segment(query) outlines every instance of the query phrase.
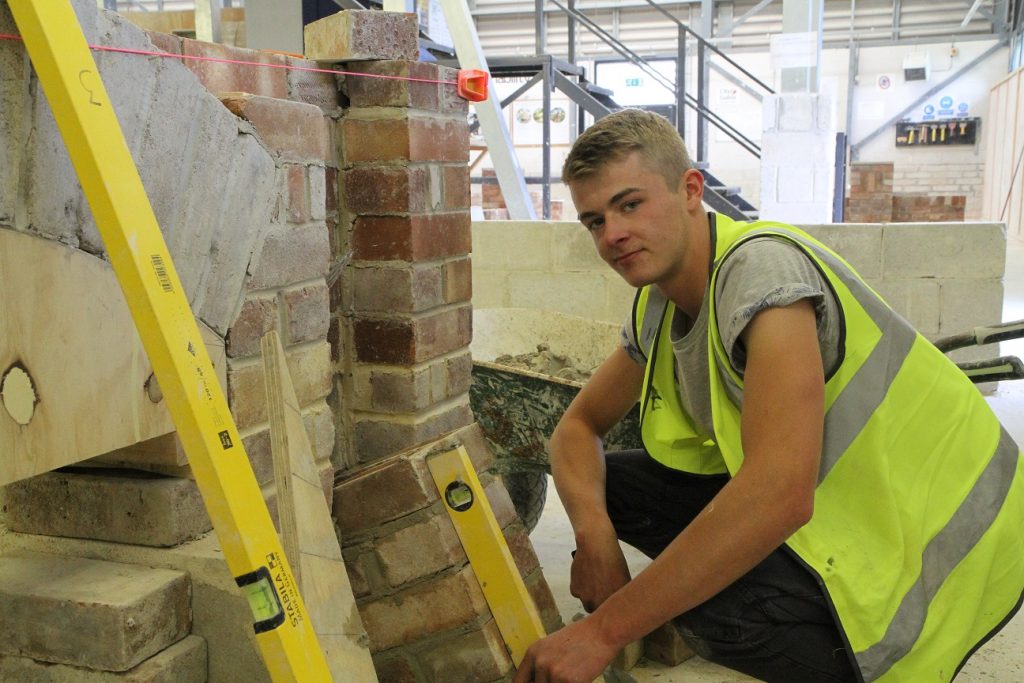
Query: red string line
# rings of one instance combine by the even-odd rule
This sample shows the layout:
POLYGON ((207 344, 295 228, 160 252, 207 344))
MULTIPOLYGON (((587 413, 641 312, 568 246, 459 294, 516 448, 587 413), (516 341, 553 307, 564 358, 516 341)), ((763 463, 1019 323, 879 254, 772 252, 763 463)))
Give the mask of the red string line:
MULTIPOLYGON (((183 60, 205 61, 219 63, 312 72, 355 76, 371 78, 451 85, 457 85, 456 81, 450 81, 398 76, 365 73, 282 64, 245 61, 194 55, 177 54, 155 51, 95 45, 87 45, 92 50, 169 58, 183 60)), ((24 41, 20 35, 0 34, 0 40, 7 40, 24 41)))

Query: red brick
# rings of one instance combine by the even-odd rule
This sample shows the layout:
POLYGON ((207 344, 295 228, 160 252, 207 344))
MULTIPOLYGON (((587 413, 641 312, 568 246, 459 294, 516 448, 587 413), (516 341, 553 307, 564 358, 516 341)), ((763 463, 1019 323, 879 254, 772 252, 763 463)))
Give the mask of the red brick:
POLYGON ((453 358, 446 360, 447 372, 447 381, 448 385, 446 395, 452 397, 467 392, 471 383, 472 355, 467 351, 453 358))
POLYGON ((388 522, 425 508, 438 499, 436 487, 431 479, 413 466, 408 458, 398 457, 357 474, 339 482, 334 488, 334 510, 343 539, 357 536, 388 522))
POLYGON ((444 303, 458 303, 471 301, 472 295, 472 279, 471 258, 466 258, 447 262, 443 265, 444 303))
POLYGON ((286 57, 287 64, 292 68, 287 71, 288 98, 293 101, 302 102, 320 107, 324 112, 333 112, 339 108, 339 85, 335 74, 311 71, 305 69, 324 69, 316 61, 286 57))
POLYGON ((421 522, 376 539, 374 545, 380 566, 389 585, 395 587, 435 574, 452 567, 460 567, 468 561, 459 538, 447 516, 436 515, 421 522))
POLYGON ((150 30, 144 30, 148 38, 157 50, 169 54, 181 55, 183 47, 183 39, 180 37, 150 30))
MULTIPOLYGON (((265 422, 267 418, 263 365, 260 361, 239 366, 229 362, 228 373, 228 392, 230 408, 238 428, 243 429, 265 422)), ((286 356, 288 368, 300 406, 306 406, 326 397, 332 387, 332 377, 329 346, 326 342, 290 351, 286 356)))
POLYGON ((278 327, 278 310, 276 296, 254 296, 250 295, 243 304, 240 314, 228 331, 226 339, 227 345, 227 356, 232 357, 245 357, 259 354, 261 339, 267 332, 278 327))
POLYGON ((467 254, 472 250, 471 219, 468 211, 427 215, 399 216, 361 216, 356 219, 351 243, 354 258, 361 260, 391 260, 426 261, 467 254))
POLYGON ((420 658, 427 673, 427 678, 432 681, 491 681, 504 680, 504 676, 512 671, 513 665, 504 641, 495 622, 492 618, 481 629, 459 634, 447 639, 424 651, 420 658))
POLYGON ((410 663, 403 654, 392 655, 385 657, 374 656, 373 661, 378 680, 382 683, 417 683, 421 680, 415 674, 410 663))
POLYGON ((327 286, 324 282, 295 289, 288 290, 282 293, 283 306, 287 322, 287 345, 326 338, 330 315, 327 286))
POLYGON ((472 319, 470 305, 415 318, 403 320, 385 320, 357 319, 355 323, 355 337, 356 357, 361 362, 373 362, 397 364, 409 364, 420 363, 443 354, 468 346, 472 336, 472 319))
POLYGON ((506 541, 520 574, 524 577, 539 567, 539 562, 528 535, 524 528, 519 524, 514 524, 503 531, 506 541))
POLYGON ((514 525, 518 525, 520 521, 517 513, 505 486, 500 480, 496 479, 485 486, 485 494, 491 507, 500 528, 504 529, 514 525))
POLYGON ((427 636, 466 625, 489 611, 477 579, 471 568, 467 567, 457 573, 441 577, 429 583, 417 585, 399 593, 363 605, 360 611, 374 651, 381 651, 415 641, 427 636))
POLYGON ((353 286, 353 308, 356 313, 376 312, 381 313, 416 313, 437 307, 443 303, 442 284, 442 273, 436 266, 400 268, 377 266, 375 267, 355 267, 350 270, 353 286))
POLYGON ((355 554, 343 551, 343 556, 345 560, 346 572, 348 574, 354 597, 361 598, 371 594, 372 589, 364 563, 364 558, 373 561, 373 557, 370 553, 360 554, 355 554))
POLYGON ((369 214, 390 213, 421 212, 425 210, 428 195, 429 175, 427 169, 402 166, 360 166, 342 172, 342 194, 344 207, 348 212, 369 214))
POLYGON ((332 158, 328 125, 320 108, 310 104, 241 93, 222 95, 221 100, 230 111, 251 123, 266 147, 286 160, 304 162, 314 161, 321 162, 332 158))
POLYGON ((456 114, 464 118, 468 115, 468 101, 459 95, 456 86, 458 74, 459 69, 451 67, 440 67, 437 74, 438 79, 447 83, 439 88, 439 112, 449 114, 456 114))
POLYGON ((329 247, 326 228, 323 224, 291 227, 277 226, 266 236, 259 256, 252 265, 253 269, 247 286, 250 291, 277 288, 321 277, 327 274, 329 267, 329 247))
POLYGON ((336 363, 340 361, 342 348, 341 335, 341 323, 337 317, 332 316, 330 319, 327 336, 327 340, 331 349, 331 358, 332 362, 336 363))
MULTIPOLYGON (((414 61, 388 60, 349 64, 348 71, 365 74, 369 76, 350 75, 346 77, 345 86, 352 107, 371 107, 375 106, 408 107, 439 112, 442 102, 440 88, 451 88, 437 83, 382 79, 372 76, 394 76, 438 81, 450 77, 450 71, 436 64, 414 61)), ((446 95, 445 106, 451 108, 446 95)))
POLYGON ((471 201, 470 175, 468 166, 464 165, 444 166, 442 170, 443 178, 443 206, 446 210, 457 209, 468 209, 471 201))
POLYGON ((288 92, 286 69, 282 68, 286 63, 284 56, 259 51, 185 39, 183 43, 182 55, 274 65, 270 67, 232 64, 191 59, 186 59, 182 62, 196 74, 202 84, 215 95, 231 92, 247 93, 273 98, 287 98, 288 92))
POLYGON ((441 436, 472 424, 475 419, 466 399, 455 403, 448 409, 411 422, 375 419, 367 419, 357 420, 355 427, 355 440, 356 460, 361 463, 370 463, 406 450, 432 441, 441 436))
POLYGON ((370 120, 346 118, 341 123, 341 143, 344 160, 346 164, 378 160, 410 160, 409 122, 408 118, 374 119, 370 120))
POLYGON ((547 633, 552 633, 563 626, 561 615, 550 588, 542 572, 538 570, 524 578, 527 589, 537 608, 540 613, 541 619, 547 633))
POLYGON ((263 486, 272 482, 274 476, 270 434, 268 429, 263 429, 243 438, 243 446, 249 459, 255 477, 259 485, 263 486))
POLYGON ((338 207, 338 170, 328 165, 325 169, 325 210, 328 216, 335 212, 338 207))
POLYGON ((287 217, 289 222, 296 223, 304 223, 309 219, 310 215, 307 169, 304 165, 294 164, 285 165, 285 171, 287 179, 287 217))
POLYGON ((333 493, 334 469, 330 461, 320 463, 318 471, 325 498, 325 502, 329 512, 333 512, 333 493))

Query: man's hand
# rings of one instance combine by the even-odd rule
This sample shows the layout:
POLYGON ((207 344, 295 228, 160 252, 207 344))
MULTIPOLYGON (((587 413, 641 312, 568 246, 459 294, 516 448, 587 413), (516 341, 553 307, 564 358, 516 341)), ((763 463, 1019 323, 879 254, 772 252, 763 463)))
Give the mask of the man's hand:
POLYGON ((571 569, 570 591, 573 596, 579 598, 587 612, 594 612, 607 598, 630 580, 630 573, 622 551, 615 534, 609 523, 609 532, 595 535, 587 540, 578 539, 579 548, 574 553, 571 569))
POLYGON ((619 648, 603 639, 594 617, 589 617, 572 624, 534 643, 528 650, 518 668, 515 683, 590 683, 599 676, 614 658, 619 648))

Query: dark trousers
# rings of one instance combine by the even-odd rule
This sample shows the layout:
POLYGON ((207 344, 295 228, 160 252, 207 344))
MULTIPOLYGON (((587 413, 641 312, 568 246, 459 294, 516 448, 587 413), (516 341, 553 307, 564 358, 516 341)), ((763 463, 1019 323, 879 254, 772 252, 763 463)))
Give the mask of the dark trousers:
MULTIPOLYGON (((703 658, 763 680, 786 682, 833 682, 858 680, 824 594, 813 575, 785 548, 779 548, 745 575, 706 602, 674 619, 688 645, 703 658)), ((652 558, 657 557, 724 486, 728 476, 696 476, 667 468, 649 457, 644 450, 607 453, 607 502, 609 514, 620 539, 652 558)))

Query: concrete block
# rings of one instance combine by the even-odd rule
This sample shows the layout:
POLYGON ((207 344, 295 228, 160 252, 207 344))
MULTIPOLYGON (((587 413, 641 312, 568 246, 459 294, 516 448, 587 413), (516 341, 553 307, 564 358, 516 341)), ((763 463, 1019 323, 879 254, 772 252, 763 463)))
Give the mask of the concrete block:
POLYGON ((207 679, 207 648, 205 639, 197 636, 188 636, 129 670, 121 673, 94 670, 66 665, 39 662, 27 657, 0 656, 0 680, 28 683, 205 683, 207 679))
POLYGON ((809 131, 817 129, 817 96, 804 93, 786 93, 778 95, 780 102, 778 120, 778 131, 809 131))
POLYGON ((128 670, 187 635, 191 624, 189 579, 185 573, 109 562, 15 551, 0 558, 0 654, 27 657, 38 660, 117 672, 128 670))
POLYGON ((481 268, 502 268, 510 270, 534 270, 551 271, 553 263, 552 258, 553 234, 551 222, 535 221, 485 221, 473 223, 473 242, 474 266, 481 268), (483 255, 483 263, 478 259, 477 254, 483 255))
POLYGON ((603 290, 604 275, 601 271, 585 272, 549 272, 527 272, 511 274, 507 281, 509 306, 519 308, 536 308, 538 302, 548 301, 547 309, 593 319, 600 317, 604 312, 604 302, 601 297, 594 294, 603 290), (558 296, 552 299, 551 292, 559 292, 558 296))
POLYGON ((7 511, 7 525, 13 530, 25 533, 83 538, 158 547, 174 546, 202 535, 212 528, 196 483, 192 480, 127 470, 53 471, 11 484, 4 489, 3 498, 7 511))
MULTIPOLYGON (((991 324, 1002 320, 1004 288, 1001 279, 978 280, 974 279, 962 280, 939 280, 941 292, 941 317, 937 332, 943 336, 969 331, 975 326, 991 324)), ((994 347, 989 347, 990 355, 996 355, 994 347)))
POLYGON ((319 61, 394 60, 415 60, 418 56, 418 31, 416 14, 409 13, 345 10, 306 25, 304 29, 305 56, 309 59, 319 61))
POLYGON ((474 251, 472 280, 473 296, 472 300, 474 309, 499 308, 508 307, 510 304, 507 297, 509 273, 504 270, 484 270, 477 265, 478 252, 474 251))
POLYGON ((883 229, 883 278, 898 279, 914 277, 966 278, 1001 278, 1005 267, 1006 238, 1002 223, 946 223, 942 224, 888 224, 883 229))
MULTIPOLYGON (((806 165, 801 166, 779 167, 777 179, 776 197, 779 204, 809 203, 814 201, 814 167, 806 165)), ((771 215, 773 220, 784 220, 772 214, 765 213, 771 215)))
POLYGON ((941 292, 938 281, 929 279, 907 279, 905 280, 886 280, 870 283, 872 287, 892 308, 909 322, 913 327, 926 336, 933 336, 940 331, 941 292))
POLYGON ((589 232, 579 222, 568 222, 551 223, 553 242, 552 252, 554 269, 558 271, 574 271, 607 268, 609 267, 600 257, 593 239, 589 232))
POLYGON ((862 278, 875 279, 881 277, 882 234, 881 225, 838 224, 837 225, 825 225, 801 226, 810 234, 832 249, 855 269, 862 278))

